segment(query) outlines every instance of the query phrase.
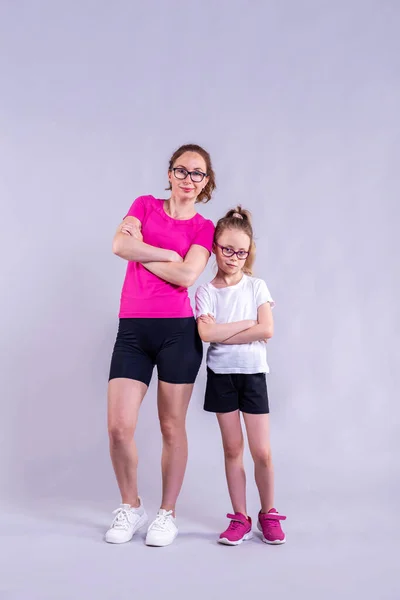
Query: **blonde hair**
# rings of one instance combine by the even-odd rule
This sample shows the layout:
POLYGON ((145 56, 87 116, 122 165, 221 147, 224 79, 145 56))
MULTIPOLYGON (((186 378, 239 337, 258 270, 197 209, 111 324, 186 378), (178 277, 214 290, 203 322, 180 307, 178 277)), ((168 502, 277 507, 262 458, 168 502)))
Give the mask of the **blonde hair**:
POLYGON ((218 220, 215 230, 214 237, 214 242, 218 242, 220 235, 227 229, 234 229, 245 232, 250 239, 249 255, 246 260, 243 268, 243 272, 248 275, 252 275, 256 252, 256 248, 254 240, 253 231, 251 221, 251 213, 239 205, 235 208, 228 211, 225 216, 218 220))

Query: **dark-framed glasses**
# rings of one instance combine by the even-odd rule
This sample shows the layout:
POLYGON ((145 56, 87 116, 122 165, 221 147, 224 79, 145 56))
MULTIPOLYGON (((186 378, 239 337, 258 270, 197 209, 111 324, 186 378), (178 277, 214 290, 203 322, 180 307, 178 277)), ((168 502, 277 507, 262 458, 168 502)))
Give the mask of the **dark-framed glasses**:
POLYGON ((239 250, 240 251, 235 251, 231 248, 222 246, 220 244, 216 243, 216 247, 217 246, 221 249, 222 253, 225 257, 231 257, 235 254, 239 260, 245 260, 249 255, 249 251, 239 250))
POLYGON ((181 167, 176 168, 172 168, 171 170, 174 174, 175 178, 179 180, 185 180, 189 174, 191 182, 198 183, 202 182, 205 177, 208 175, 199 170, 189 171, 181 167))

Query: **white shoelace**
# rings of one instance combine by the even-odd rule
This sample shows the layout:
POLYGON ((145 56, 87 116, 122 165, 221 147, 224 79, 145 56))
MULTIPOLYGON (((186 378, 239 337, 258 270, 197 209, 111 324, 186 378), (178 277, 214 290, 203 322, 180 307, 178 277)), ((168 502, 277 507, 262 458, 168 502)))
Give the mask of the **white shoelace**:
POLYGON ((112 512, 116 515, 110 528, 127 530, 132 522, 132 517, 129 510, 121 507, 112 512))
POLYGON ((152 526, 152 528, 157 529, 155 530, 163 531, 167 528, 167 524, 171 522, 171 518, 173 511, 171 510, 163 514, 158 514, 152 526))

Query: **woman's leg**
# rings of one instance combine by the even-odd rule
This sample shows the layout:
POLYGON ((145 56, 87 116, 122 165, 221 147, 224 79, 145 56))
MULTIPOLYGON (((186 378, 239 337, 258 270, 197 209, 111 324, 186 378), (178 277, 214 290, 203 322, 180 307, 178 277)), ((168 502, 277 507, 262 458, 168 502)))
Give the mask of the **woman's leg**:
POLYGON ((175 512, 175 506, 182 486, 187 462, 188 448, 186 430, 186 415, 194 384, 174 384, 159 380, 158 385, 158 411, 163 442, 162 459, 162 499, 161 508, 175 512))
POLYGON ((116 378, 109 381, 108 392, 108 426, 111 458, 121 495, 122 503, 135 507, 139 506, 137 483, 137 467, 138 461, 136 445, 134 441, 134 435, 140 406, 147 390, 147 385, 139 381, 126 378, 116 378))
POLYGON ((255 478, 260 497, 262 513, 266 513, 273 507, 274 499, 274 476, 270 445, 269 422, 269 414, 255 414, 243 413, 248 439, 250 451, 254 461, 255 469, 255 478))
POLYGON ((243 457, 244 443, 240 417, 240 412, 238 410, 228 413, 218 413, 217 418, 221 431, 225 460, 225 468, 228 487, 234 513, 239 512, 247 517, 246 498, 246 477, 243 462, 243 457))

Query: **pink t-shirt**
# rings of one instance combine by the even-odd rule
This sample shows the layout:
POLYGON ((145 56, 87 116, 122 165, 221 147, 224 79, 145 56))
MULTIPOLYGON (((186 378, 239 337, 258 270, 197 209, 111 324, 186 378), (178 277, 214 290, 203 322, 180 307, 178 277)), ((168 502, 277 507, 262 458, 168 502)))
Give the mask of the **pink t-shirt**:
MULTIPOLYGON (((149 271, 140 263, 128 261, 127 269, 121 295, 119 318, 146 318, 187 317, 193 315, 187 288, 171 284, 161 279, 149 271)), ((157 199, 152 196, 142 196, 135 200, 126 216, 133 216, 141 221, 143 241, 150 245, 175 251, 184 258, 190 247, 194 244, 204 246, 211 254, 214 231, 214 224, 198 214, 187 220, 179 220, 171 218, 164 210, 164 200, 157 199)))

